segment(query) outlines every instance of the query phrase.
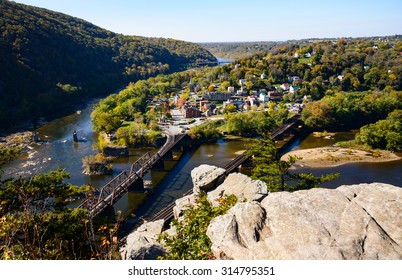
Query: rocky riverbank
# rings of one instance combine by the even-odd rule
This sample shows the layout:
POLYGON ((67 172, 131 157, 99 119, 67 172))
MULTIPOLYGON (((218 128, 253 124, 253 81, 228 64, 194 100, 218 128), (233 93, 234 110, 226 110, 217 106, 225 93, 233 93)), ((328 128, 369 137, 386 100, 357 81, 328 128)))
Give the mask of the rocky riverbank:
POLYGON ((14 159, 20 153, 24 152, 28 152, 34 149, 34 145, 40 142, 40 140, 37 135, 31 132, 27 131, 25 132, 20 132, 8 135, 0 138, 0 166, 14 159))
POLYGON ((14 148, 24 149, 26 148, 30 145, 34 143, 34 135, 31 131, 27 131, 25 132, 20 132, 1 137, 0 138, 0 146, 3 148, 7 148, 11 149, 14 148))
MULTIPOLYGON (((342 259, 402 259, 402 202, 402 188, 380 183, 341 186, 336 189, 315 189, 293 192, 268 193, 265 183, 258 180, 252 180, 243 174, 235 173, 231 174, 221 183, 220 168, 204 166, 192 173, 194 191, 206 190, 218 183, 218 188, 208 191, 208 200, 214 204, 221 196, 234 194, 239 202, 224 215, 214 218, 209 225, 206 233, 212 242, 212 253, 216 259, 283 259, 287 260, 306 259, 325 260, 342 259), (206 176, 206 170, 214 170, 215 176, 206 176)), ((154 259, 169 250, 163 244, 158 242, 158 236, 163 230, 164 220, 146 223, 128 236, 126 245, 121 248, 122 259, 154 259)), ((192 195, 176 200, 175 216, 180 219, 182 210, 194 204, 196 197, 192 195)), ((172 227, 166 233, 174 235, 176 230, 172 227)))

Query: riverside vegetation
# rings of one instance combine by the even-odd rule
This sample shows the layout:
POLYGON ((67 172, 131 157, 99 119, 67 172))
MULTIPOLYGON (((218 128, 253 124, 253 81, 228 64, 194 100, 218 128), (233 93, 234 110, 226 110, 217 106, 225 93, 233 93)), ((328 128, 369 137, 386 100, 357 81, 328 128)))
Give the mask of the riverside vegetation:
POLYGON ((110 259, 118 257, 116 253, 117 247, 117 224, 109 224, 105 221, 89 219, 86 209, 72 209, 64 207, 68 201, 75 197, 91 193, 91 186, 76 187, 63 181, 69 178, 69 174, 61 169, 44 174, 38 174, 30 178, 9 179, 0 182, 0 259, 110 259))

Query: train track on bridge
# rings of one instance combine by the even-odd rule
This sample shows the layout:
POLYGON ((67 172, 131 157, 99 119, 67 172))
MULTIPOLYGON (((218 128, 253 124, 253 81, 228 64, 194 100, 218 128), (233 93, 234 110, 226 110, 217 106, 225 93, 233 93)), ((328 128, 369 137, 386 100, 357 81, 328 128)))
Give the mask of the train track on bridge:
MULTIPOLYGON (((285 123, 281 126, 271 132, 271 136, 274 140, 281 136, 300 121, 300 115, 296 115, 290 119, 285 123)), ((249 157, 245 151, 243 154, 237 156, 231 161, 223 167, 226 171, 225 170, 224 177, 231 173, 248 159, 249 157)), ((175 205, 175 202, 172 202, 156 214, 149 220, 150 222, 155 221, 162 219, 166 221, 165 222, 170 220, 174 217, 173 209, 175 205)), ((184 196, 182 197, 193 194, 193 189, 191 189, 182 195, 184 196)))

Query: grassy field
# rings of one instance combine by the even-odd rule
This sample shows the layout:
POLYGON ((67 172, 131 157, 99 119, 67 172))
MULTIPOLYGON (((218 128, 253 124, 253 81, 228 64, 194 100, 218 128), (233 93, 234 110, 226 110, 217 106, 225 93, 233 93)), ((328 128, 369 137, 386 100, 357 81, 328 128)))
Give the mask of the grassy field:
POLYGON ((299 58, 299 62, 302 63, 306 64, 310 63, 310 58, 299 58))

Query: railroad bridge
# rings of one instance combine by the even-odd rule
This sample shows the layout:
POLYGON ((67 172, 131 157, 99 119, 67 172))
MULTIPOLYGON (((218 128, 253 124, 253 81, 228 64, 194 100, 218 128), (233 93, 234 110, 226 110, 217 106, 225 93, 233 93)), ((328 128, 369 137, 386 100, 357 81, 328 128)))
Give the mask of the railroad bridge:
MULTIPOLYGON (((286 135, 291 134, 293 130, 299 126, 300 122, 300 115, 296 115, 291 118, 282 125, 271 132, 271 136, 273 140, 277 141, 279 140, 283 140, 286 135)), ((242 154, 237 156, 230 162, 223 167, 226 171, 222 176, 226 177, 231 173, 237 171, 239 167, 249 160, 249 156, 245 152, 242 154)), ((165 219, 165 225, 168 226, 168 224, 173 217, 173 209, 175 205, 175 202, 172 202, 160 211, 148 221, 156 221, 161 219, 165 219)), ((192 188, 182 195, 184 196, 182 197, 193 194, 193 190, 192 188)))
MULTIPOLYGON (((182 141, 187 134, 181 134, 173 135, 167 132, 167 139, 164 145, 153 156, 148 152, 133 163, 130 170, 126 170, 122 172, 101 188, 98 195, 88 196, 78 207, 89 209, 89 215, 92 217, 107 213, 114 214, 113 204, 119 200, 122 196, 128 192, 144 192, 143 176, 151 169, 159 164, 163 163, 163 159, 167 157, 171 157, 172 149, 182 141)), ((297 115, 286 122, 281 126, 271 132, 271 135, 274 140, 280 139, 297 125, 301 117, 297 115)), ((245 153, 238 156, 222 168, 226 169, 224 176, 226 176, 230 173, 234 172, 250 158, 245 153)), ((174 204, 172 203, 155 215, 152 220, 162 219, 168 220, 172 217, 174 204)), ((189 146, 193 145, 191 140, 186 143, 181 143, 189 146)), ((192 194, 191 190, 183 195, 192 194)))
POLYGON ((98 195, 90 195, 84 199, 84 201, 77 207, 88 209, 91 217, 97 216, 103 213, 114 213, 113 205, 117 201, 125 194, 128 192, 145 192, 143 176, 156 165, 163 161, 163 159, 172 155, 172 149, 179 144, 179 143, 187 134, 180 134, 174 135, 167 133, 167 138, 165 144, 156 153, 152 155, 148 152, 146 153, 133 163, 130 170, 125 170, 119 174, 101 188, 98 195))

